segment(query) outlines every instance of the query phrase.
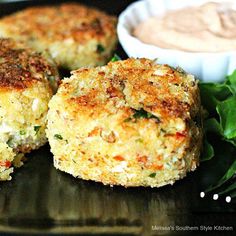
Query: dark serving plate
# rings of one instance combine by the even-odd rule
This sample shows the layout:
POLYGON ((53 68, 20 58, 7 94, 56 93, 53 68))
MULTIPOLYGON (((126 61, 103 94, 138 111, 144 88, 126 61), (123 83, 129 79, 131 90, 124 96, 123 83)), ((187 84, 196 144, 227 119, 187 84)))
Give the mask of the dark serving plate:
MULTIPOLYGON (((199 236, 205 233, 204 226, 214 235, 228 235, 236 232, 236 202, 227 203, 223 200, 214 201, 211 194, 203 199, 199 197, 199 193, 208 183, 213 182, 214 177, 208 173, 209 168, 217 164, 217 158, 212 161, 203 164, 195 171, 182 180, 178 181, 172 186, 166 186, 158 189, 146 188, 129 188, 104 186, 98 183, 76 179, 67 174, 57 171, 53 166, 50 149, 48 145, 28 155, 28 160, 23 167, 15 171, 12 181, 0 183, 0 235, 24 235, 28 234, 45 235, 65 235, 69 234, 84 235, 170 235, 176 233, 185 234, 194 233, 199 236), (230 227, 222 232, 218 226, 230 227)), ((93 5, 110 13, 118 15, 131 1, 123 0, 112 1, 108 0, 86 0, 80 1, 88 5, 93 5)), ((31 5, 54 4, 62 1, 46 1, 0 1, 0 17, 31 5)), ((123 58, 127 57, 119 45, 117 52, 123 58)), ((224 151, 218 144, 222 157, 224 151)))

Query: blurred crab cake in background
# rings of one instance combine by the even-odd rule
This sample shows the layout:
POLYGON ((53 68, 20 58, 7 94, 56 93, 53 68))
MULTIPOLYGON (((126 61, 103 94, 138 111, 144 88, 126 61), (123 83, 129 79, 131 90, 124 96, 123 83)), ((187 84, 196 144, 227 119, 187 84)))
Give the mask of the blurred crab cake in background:
POLYGON ((85 66, 103 65, 109 60, 116 46, 117 41, 116 28, 116 18, 108 15, 104 12, 75 3, 66 3, 56 6, 33 7, 21 11, 6 17, 0 20, 0 36, 5 37, 9 37, 26 42, 31 47, 38 51, 48 50, 57 63, 59 67, 72 70, 85 66))
POLYGON ((51 59, 27 48, 22 44, 11 39, 5 39, 1 38, 0 41, 0 180, 11 180, 10 174, 13 172, 13 166, 18 166, 22 165, 21 160, 24 154, 36 149, 45 144, 47 140, 45 135, 46 117, 48 109, 48 103, 54 92, 52 91, 56 89, 59 80, 57 68, 51 59))
POLYGON ((84 68, 73 72, 71 78, 64 79, 57 93, 52 99, 49 104, 47 135, 54 158, 55 167, 72 175, 87 180, 92 180, 111 185, 136 186, 146 186, 157 187, 168 184, 172 184, 177 180, 185 176, 187 172, 194 170, 198 166, 202 139, 202 128, 198 121, 201 115, 200 110, 201 109, 198 85, 193 76, 165 65, 159 65, 148 59, 128 59, 123 61, 111 62, 106 66, 88 69, 84 68))

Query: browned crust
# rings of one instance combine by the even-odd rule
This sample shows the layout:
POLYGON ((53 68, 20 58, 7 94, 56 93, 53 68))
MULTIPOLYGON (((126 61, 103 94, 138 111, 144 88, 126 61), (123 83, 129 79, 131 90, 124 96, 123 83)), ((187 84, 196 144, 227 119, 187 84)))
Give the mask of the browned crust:
MULTIPOLYGON (((184 83, 183 79, 186 75, 166 65, 161 66, 166 72, 163 76, 155 75, 155 71, 160 69, 160 66, 156 64, 152 61, 147 59, 142 59, 136 60, 131 58, 124 61, 112 62, 106 66, 108 72, 104 73, 100 68, 91 69, 91 75, 96 73, 96 79, 105 84, 106 82, 110 86, 104 90, 91 89, 88 93, 82 96, 71 96, 71 92, 68 84, 62 84, 70 98, 67 102, 76 104, 78 110, 89 107, 102 112, 106 103, 112 100, 124 100, 129 101, 130 109, 143 109, 151 113, 160 115, 164 121, 174 118, 180 118, 184 120, 192 119, 199 111, 200 104, 199 97, 199 92, 197 84, 193 79, 192 83, 184 83), (129 97, 128 99, 124 91, 127 86, 131 88, 129 97), (107 99, 101 101, 99 94, 106 94, 107 99), (185 101, 185 91, 190 98, 188 102, 185 101), (154 78, 156 82, 150 82, 149 78, 154 78), (173 92, 175 88, 180 90, 177 92, 173 92)), ((82 68, 74 72, 78 79, 82 78, 89 73, 87 69, 82 68)), ((91 112, 91 110, 86 111, 91 112)))
POLYGON ((0 89, 14 89, 19 90, 24 89, 31 86, 36 82, 45 79, 45 75, 51 76, 55 72, 53 67, 49 65, 47 61, 38 53, 33 52, 29 49, 24 49, 21 44, 17 43, 11 39, 0 39, 0 89))
POLYGON ((2 19, 2 23, 6 23, 8 25, 14 25, 8 30, 19 35, 29 37, 33 40, 32 36, 34 35, 38 38, 45 39, 47 42, 59 40, 64 40, 68 38, 80 43, 86 43, 90 39, 100 39, 107 35, 114 35, 116 31, 116 18, 108 15, 103 12, 96 9, 87 7, 76 3, 67 3, 56 6, 31 7, 10 16, 8 16, 2 19))

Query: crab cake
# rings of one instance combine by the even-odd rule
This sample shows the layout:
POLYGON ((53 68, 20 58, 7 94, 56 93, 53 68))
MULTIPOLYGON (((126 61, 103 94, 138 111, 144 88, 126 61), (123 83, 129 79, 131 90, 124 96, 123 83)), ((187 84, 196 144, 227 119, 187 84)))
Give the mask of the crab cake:
POLYGON ((117 42, 116 27, 116 18, 108 15, 98 10, 74 3, 66 3, 56 6, 33 7, 21 11, 12 15, 7 16, 0 21, 0 36, 7 37, 11 37, 25 42, 31 47, 38 51, 48 50, 59 66, 68 69, 77 69, 84 66, 92 66, 105 64, 112 54, 117 42))
POLYGON ((46 131, 54 158, 55 167, 82 179, 98 181, 104 184, 130 186, 146 186, 157 187, 172 183, 185 176, 187 172, 194 170, 198 164, 202 137, 202 127, 199 123, 200 109, 200 101, 198 85, 193 76, 165 65, 159 65, 149 59, 128 59, 124 61, 111 62, 106 66, 88 69, 81 69, 73 72, 71 78, 64 79, 57 93, 49 103, 48 126, 46 131))
POLYGON ((48 103, 53 94, 53 89, 57 88, 58 74, 56 67, 49 59, 37 53, 10 39, 0 39, 0 180, 7 180, 11 179, 10 174, 13 170, 13 166, 20 166, 23 154, 38 148, 46 143, 47 139, 45 134, 46 116, 48 109, 48 103))

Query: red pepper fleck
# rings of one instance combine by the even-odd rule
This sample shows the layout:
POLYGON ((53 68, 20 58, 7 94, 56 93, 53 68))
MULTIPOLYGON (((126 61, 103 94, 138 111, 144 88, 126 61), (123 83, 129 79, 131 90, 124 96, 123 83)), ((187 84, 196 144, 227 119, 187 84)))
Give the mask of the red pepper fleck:
POLYGON ((9 161, 0 161, 0 166, 7 167, 5 168, 10 168, 11 166, 11 162, 9 161))
POLYGON ((100 134, 102 130, 102 128, 96 127, 91 131, 89 132, 88 137, 96 136, 100 134))
POLYGON ((146 163, 148 159, 148 157, 146 156, 138 156, 137 158, 138 162, 146 163))
POLYGON ((159 164, 152 164, 151 167, 152 169, 157 170, 162 170, 164 166, 162 165, 164 164, 157 165, 159 164))
POLYGON ((176 134, 175 134, 177 139, 184 138, 186 137, 186 133, 176 132, 176 134))
POLYGON ((122 156, 118 155, 116 156, 113 157, 113 158, 118 161, 124 161, 125 160, 122 156))

